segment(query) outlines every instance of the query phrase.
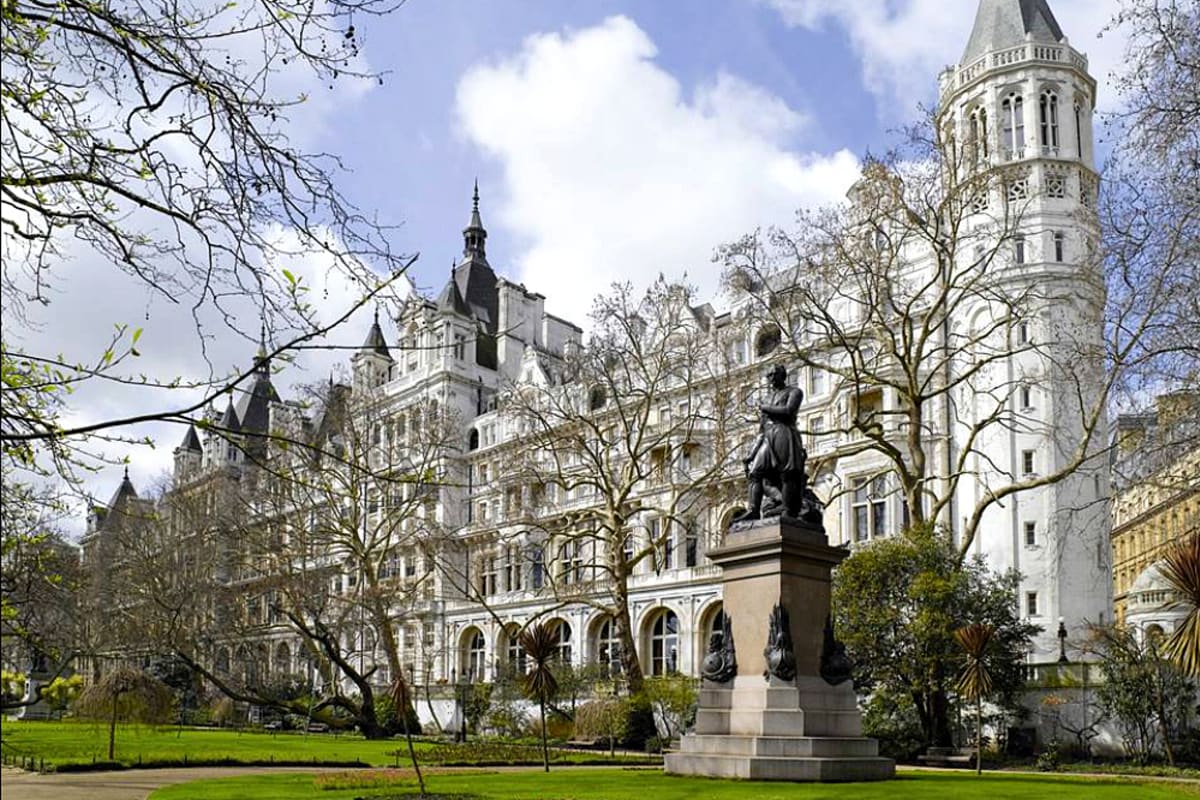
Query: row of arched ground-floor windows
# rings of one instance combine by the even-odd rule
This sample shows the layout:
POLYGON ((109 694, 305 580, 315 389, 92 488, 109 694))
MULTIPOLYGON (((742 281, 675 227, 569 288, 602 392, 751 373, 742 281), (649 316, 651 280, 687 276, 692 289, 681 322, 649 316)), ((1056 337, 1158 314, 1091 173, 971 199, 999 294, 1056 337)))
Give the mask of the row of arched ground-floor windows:
MULTIPOLYGON (((692 626, 681 625, 680 615, 673 609, 660 606, 640 615, 635 641, 642 670, 647 675, 664 675, 679 672, 697 675, 711 632, 720 628, 722 620, 721 603, 717 601, 708 605, 695 615, 692 626)), ((558 647, 557 657, 560 663, 581 667, 593 665, 610 674, 622 673, 620 640, 615 621, 607 615, 597 615, 581 626, 558 616, 547 621, 558 647)), ((519 643, 520 624, 508 623, 491 635, 478 625, 468 626, 460 633, 456 675, 475 681, 489 680, 507 670, 524 672, 527 667, 524 653, 519 643)))

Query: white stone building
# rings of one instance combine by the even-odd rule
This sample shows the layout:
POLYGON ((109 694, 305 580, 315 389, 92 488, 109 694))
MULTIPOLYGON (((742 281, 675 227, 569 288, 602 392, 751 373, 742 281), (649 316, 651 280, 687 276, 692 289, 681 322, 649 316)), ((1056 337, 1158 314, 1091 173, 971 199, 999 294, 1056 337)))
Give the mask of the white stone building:
MULTIPOLYGON (((1103 290, 1088 253, 1096 231, 1090 210, 1097 193, 1092 126, 1097 82, 1088 74, 1086 57, 1071 47, 1044 0, 981 0, 976 23, 961 61, 941 74, 939 124, 970 151, 974 168, 1006 170, 1000 196, 980 197, 976 224, 984 235, 988 208, 1022 206, 1011 259, 1014 287, 1037 286, 1042 301, 1010 331, 1017 344, 1040 337, 1045 347, 1023 349, 991 370, 1004 370, 1003 382, 1023 387, 1007 401, 1014 423, 990 431, 942 522, 957 533, 967 512, 990 487, 1053 472, 1070 459, 1082 435, 1080 403, 1098 390, 1088 363, 1072 381, 1055 365, 1080 362, 1055 342, 1087 343, 1099 339, 1103 290)), ((512 637, 519 626, 556 604, 544 589, 545 570, 560 568, 561 553, 534 552, 520 537, 500 486, 506 444, 521 434, 496 409, 497 394, 522 381, 562 382, 565 358, 584 341, 582 328, 545 312, 545 297, 496 274, 487 259, 477 188, 461 259, 436 299, 413 297, 391 313, 399 338, 389 344, 377 321, 352 363, 354 392, 377 395, 390 418, 379 437, 402 447, 406 421, 431 402, 463 419, 460 450, 447 453, 442 467, 446 481, 430 514, 464 546, 442 557, 461 581, 436 576, 419 610, 401 622, 400 657, 419 682, 487 677, 520 655, 512 637), (486 608, 463 593, 463 584, 487 600, 486 608)), ((1107 465, 1090 462, 1073 477, 1011 496, 987 511, 973 548, 996 570, 1019 569, 1021 612, 1043 627, 1029 661, 1054 662, 1058 657, 1057 622, 1062 617, 1074 636, 1087 623, 1111 619, 1107 465)), ((717 572, 703 556, 718 541, 743 499, 733 485, 699 515, 697 528, 672 538, 661 560, 631 576, 630 601, 641 662, 647 675, 676 670, 695 675, 722 599, 717 572)), ((855 543, 890 534, 904 526, 904 502, 886 483, 858 479, 881 470, 881 458, 848 447, 838 435, 821 435, 848 403, 821 373, 804 370, 792 376, 807 393, 800 419, 813 437, 810 452, 824 463, 814 489, 828 499, 826 526, 832 543, 855 543)), ((546 616, 558 625, 564 655, 577 665, 612 662, 615 637, 605 617, 584 604, 556 608, 546 616)), ((278 398, 264 363, 249 393, 225 412, 222 428, 263 432, 283 423, 318 425, 278 398)), ((716 344, 755 383, 768 361, 736 308, 722 314, 697 308, 716 344)), ((202 442, 191 430, 177 452, 177 481, 183 486, 244 459, 218 436, 202 442)), ((272 671, 297 672, 300 649, 283 626, 265 628, 259 656, 272 671)), ((946 406, 935 424, 945 470, 965 445, 964 411, 946 406)), ((411 575, 421 555, 401 554, 400 572, 411 575)), ((968 326, 990 309, 980 305, 954 324, 968 326)), ((1094 440, 1097 450, 1107 438, 1101 418, 1094 440)), ((873 401, 885 406, 896 401, 883 392, 873 401)), ((955 368, 970 368, 970 352, 955 368)))

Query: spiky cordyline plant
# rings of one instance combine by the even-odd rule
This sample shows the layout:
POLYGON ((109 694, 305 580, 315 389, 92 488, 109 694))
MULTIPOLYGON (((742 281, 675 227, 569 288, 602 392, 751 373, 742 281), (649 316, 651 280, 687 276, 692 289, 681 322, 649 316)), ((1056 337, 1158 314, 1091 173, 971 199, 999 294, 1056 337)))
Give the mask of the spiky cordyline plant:
POLYGON ((1182 673, 1189 677, 1200 678, 1200 534, 1194 534, 1168 551, 1160 568, 1161 573, 1177 596, 1169 605, 1175 608, 1181 607, 1188 611, 1184 621, 1174 630, 1164 646, 1164 654, 1178 666, 1182 673))
POLYGON ((519 643, 524 652, 530 669, 523 677, 523 687, 527 696, 538 699, 540 707, 542 726, 542 743, 544 766, 545 771, 549 772, 549 762, 546 723, 546 706, 548 699, 557 692, 558 684, 552 669, 553 662, 557 656, 559 643, 556 630, 544 623, 538 623, 520 632, 519 643))
POLYGON ((981 774, 982 750, 982 699, 992 692, 992 679, 988 668, 987 659, 995 631, 993 626, 979 623, 975 623, 954 631, 955 638, 964 651, 965 657, 964 667, 957 683, 957 689, 964 698, 975 703, 977 756, 976 761, 977 775, 981 774))

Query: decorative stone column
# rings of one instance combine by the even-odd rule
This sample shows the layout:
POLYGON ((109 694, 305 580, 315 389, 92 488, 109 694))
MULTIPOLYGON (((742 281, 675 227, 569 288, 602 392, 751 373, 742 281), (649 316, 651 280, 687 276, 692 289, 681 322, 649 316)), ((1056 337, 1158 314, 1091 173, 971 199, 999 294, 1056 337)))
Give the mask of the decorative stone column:
POLYGON ((801 781, 853 781, 884 780, 894 777, 894 761, 878 756, 878 741, 862 736, 861 716, 841 655, 826 628, 830 610, 830 572, 847 554, 846 550, 829 546, 821 529, 787 518, 735 525, 723 546, 707 555, 723 569, 723 609, 729 620, 737 674, 725 683, 704 679, 694 731, 683 737, 679 751, 665 755, 667 773, 750 779, 801 781))

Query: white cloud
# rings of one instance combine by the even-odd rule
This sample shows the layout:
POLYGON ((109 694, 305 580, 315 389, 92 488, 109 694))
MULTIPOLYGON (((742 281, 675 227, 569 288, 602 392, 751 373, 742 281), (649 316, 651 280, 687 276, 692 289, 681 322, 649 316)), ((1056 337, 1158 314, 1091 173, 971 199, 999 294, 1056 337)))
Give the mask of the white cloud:
MULTIPOLYGON (((912 116, 919 102, 928 105, 935 99, 936 76, 947 65, 957 62, 966 47, 978 3, 971 0, 763 0, 778 11, 787 25, 815 30, 839 28, 845 32, 861 62, 864 85, 879 99, 887 115, 912 116)), ((1101 82, 1100 101, 1102 109, 1111 109, 1115 103, 1111 92, 1104 91, 1109 74, 1119 65, 1123 49, 1123 37, 1110 33, 1097 38, 1119 7, 1119 0, 1051 0, 1051 8, 1073 47, 1089 55, 1089 72, 1101 82)))
POLYGON ((506 191, 500 211, 501 221, 526 244, 515 260, 520 281, 546 296, 550 310, 584 324, 591 297, 617 280, 645 281, 660 272, 676 276, 686 271, 704 299, 714 299, 719 269, 709 261, 714 247, 762 225, 786 222, 798 206, 839 201, 857 173, 857 159, 845 150, 831 155, 799 152, 795 140, 810 120, 768 91, 729 74, 718 74, 687 96, 677 80, 654 62, 657 50, 648 36, 630 19, 616 16, 590 29, 530 36, 516 55, 469 70, 458 85, 457 110, 465 136, 502 164, 506 191))

